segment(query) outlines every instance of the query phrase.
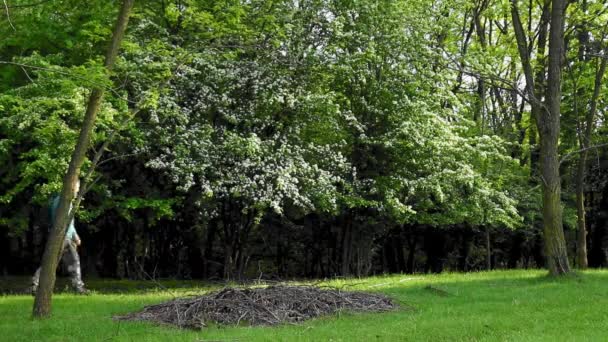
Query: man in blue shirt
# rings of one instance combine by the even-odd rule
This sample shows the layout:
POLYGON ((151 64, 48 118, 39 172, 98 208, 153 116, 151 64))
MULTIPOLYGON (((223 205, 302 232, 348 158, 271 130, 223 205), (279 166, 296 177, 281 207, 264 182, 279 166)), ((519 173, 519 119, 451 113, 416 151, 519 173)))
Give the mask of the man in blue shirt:
MULTIPOLYGON (((84 286, 81 276, 80 259, 76 248, 82 243, 74 225, 74 219, 72 219, 68 226, 62 250, 63 250, 62 260, 68 271, 70 273, 72 286, 77 293, 85 294, 89 292, 84 286)), ((53 196, 53 198, 49 207, 50 227, 51 230, 56 216, 56 212, 58 208, 60 199, 60 195, 53 196)), ((39 266, 32 279, 32 294, 36 292, 39 284, 40 270, 39 266)), ((75 197, 79 190, 80 183, 77 181, 75 189, 75 197)))

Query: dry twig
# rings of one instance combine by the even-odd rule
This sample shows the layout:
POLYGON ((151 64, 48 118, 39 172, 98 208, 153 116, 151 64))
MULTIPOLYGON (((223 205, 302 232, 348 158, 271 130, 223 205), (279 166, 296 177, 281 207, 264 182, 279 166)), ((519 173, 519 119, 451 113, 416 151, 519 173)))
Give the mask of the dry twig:
POLYGON ((265 288, 243 289, 227 288, 207 295, 187 298, 182 298, 159 304, 145 307, 142 311, 114 317, 119 320, 151 321, 156 323, 172 325, 184 328, 201 329, 211 323, 223 325, 238 325, 245 322, 252 325, 275 325, 283 323, 296 323, 322 315, 330 314, 342 311, 363 312, 379 312, 393 310, 398 306, 388 298, 382 295, 359 292, 350 292, 333 289, 321 289, 309 286, 272 286, 265 288))

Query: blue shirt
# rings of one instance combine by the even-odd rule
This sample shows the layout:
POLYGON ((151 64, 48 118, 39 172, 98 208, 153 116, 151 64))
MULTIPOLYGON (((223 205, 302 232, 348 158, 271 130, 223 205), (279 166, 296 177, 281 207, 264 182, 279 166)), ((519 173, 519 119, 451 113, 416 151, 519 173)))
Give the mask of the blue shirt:
MULTIPOLYGON (((53 198, 49 207, 49 216, 51 220, 51 228, 55 221, 56 213, 57 210, 59 205, 60 199, 60 195, 55 195, 55 197, 53 198)), ((77 234, 74 223, 74 219, 72 219, 68 227, 65 238, 67 240, 72 240, 77 234)))

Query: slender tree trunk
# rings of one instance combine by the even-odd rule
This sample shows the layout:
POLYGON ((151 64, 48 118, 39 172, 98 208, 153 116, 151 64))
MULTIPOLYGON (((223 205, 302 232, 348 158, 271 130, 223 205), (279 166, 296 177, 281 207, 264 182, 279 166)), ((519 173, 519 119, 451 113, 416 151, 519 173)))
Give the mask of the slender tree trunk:
POLYGON ((408 249, 406 265, 406 273, 410 274, 414 273, 415 265, 415 259, 417 243, 417 237, 415 228, 412 226, 408 226, 407 233, 407 245, 408 249))
MULTIPOLYGON (((532 118, 538 125, 538 120, 542 113, 543 109, 541 101, 546 92, 546 84, 547 78, 546 65, 547 63, 545 54, 547 45, 549 25, 551 14, 551 0, 544 0, 540 22, 536 55, 536 69, 534 77, 533 91, 537 100, 536 104, 531 106, 532 114, 532 118)), ((537 125, 535 130, 530 133, 530 145, 531 150, 530 155, 530 165, 533 175, 538 175, 540 172, 540 147, 536 146, 536 141, 537 135, 540 129, 537 125)))
POLYGON ((396 236, 395 241, 395 246, 396 252, 395 250, 398 266, 398 271, 402 273, 406 272, 406 263, 404 253, 403 239, 401 234, 402 228, 401 228, 398 235, 396 236))
POLYGON ((232 243, 230 242, 226 242, 224 246, 224 263, 223 276, 225 280, 231 280, 233 277, 233 263, 234 265, 233 252, 232 243))
POLYGON ((550 273, 554 275, 566 274, 570 272, 570 267, 566 247, 563 229, 561 199, 561 184, 559 170, 559 157, 558 152, 560 129, 561 81, 562 57, 564 50, 564 15, 566 0, 552 0, 549 45, 548 82, 545 106, 541 112, 538 124, 541 140, 541 172, 543 192, 543 230, 545 249, 545 255, 550 273))
POLYGON ((470 235, 470 230, 469 226, 463 226, 461 234, 461 241, 459 255, 458 266, 458 270, 462 272, 468 272, 468 257, 470 252, 471 242, 470 235))
POLYGON ((352 224, 351 222, 352 218, 348 217, 346 220, 343 230, 342 241, 342 256, 341 275, 346 276, 350 275, 350 270, 352 243, 352 224))
MULTIPOLYGON (((520 58, 526 82, 526 92, 528 96, 527 101, 530 105, 531 118, 537 122, 543 109, 542 98, 545 92, 544 90, 546 78, 546 66, 545 55, 547 40, 548 27, 550 19, 550 6, 551 0, 543 0, 543 4, 539 27, 536 51, 536 68, 532 67, 531 56, 532 48, 530 47, 519 15, 518 0, 511 0, 511 9, 512 21, 520 58)), ((536 146, 536 132, 532 126, 529 134, 530 156, 530 167, 534 175, 537 170, 539 158, 539 152, 536 146)))
POLYGON ((595 228, 590 230, 591 238, 591 244, 588 257, 590 267, 606 267, 607 258, 605 244, 606 240, 606 233, 608 230, 608 217, 607 213, 608 203, 608 187, 605 187, 602 192, 596 195, 591 195, 598 198, 592 198, 592 203, 595 203, 593 213, 593 225, 589 225, 595 228))
MULTIPOLYGON (((87 108, 77 144, 72 155, 68 169, 63 181, 63 188, 60 201, 52 231, 49 235, 43 256, 41 266, 40 281, 33 308, 33 316, 37 318, 49 317, 51 313, 52 294, 55 283, 55 274, 66 232, 69 217, 74 214, 70 212, 70 204, 73 199, 74 191, 90 140, 91 135, 104 93, 104 89, 98 88, 93 90, 90 96, 87 108)), ((134 0, 124 0, 114 29, 111 43, 106 54, 105 64, 106 70, 111 70, 113 66, 127 26, 134 0)))
MULTIPOLYGON (((509 252, 509 257, 507 267, 510 268, 517 268, 519 260, 522 258, 522 247, 524 244, 524 239, 522 231, 515 231, 511 240, 511 246, 509 252)), ((523 266, 527 268, 526 264, 523 266)))
POLYGON ((584 176, 587 156, 586 151, 581 153, 580 159, 578 165, 576 179, 576 197, 577 219, 576 265, 580 269, 585 269, 588 267, 587 248, 586 236, 587 236, 585 217, 584 190, 584 176))
MULTIPOLYGON (((477 89, 478 99, 477 107, 473 114, 473 120, 481 129, 482 134, 483 134, 485 118, 484 114, 485 112, 486 91, 485 80, 480 76, 477 81, 477 89)), ((474 10, 473 16, 473 20, 476 31, 482 50, 485 51, 486 49, 486 41, 485 28, 481 22, 481 13, 484 11, 488 4, 488 0, 482 0, 479 4, 474 10)))
POLYGON ((210 271, 210 262, 213 257, 213 248, 216 234, 217 230, 217 222, 213 221, 207 228, 207 234, 205 243, 204 247, 202 267, 203 271, 203 278, 209 278, 211 274, 210 271))
POLYGON ((408 237, 408 251, 407 266, 406 273, 411 274, 413 274, 415 269, 415 258, 417 242, 417 236, 413 235, 415 236, 412 236, 408 237))
POLYGON ((486 226, 485 231, 485 238, 486 258, 486 267, 487 271, 492 269, 492 265, 491 258, 492 257, 491 250, 491 241, 490 228, 486 226))
POLYGON ((397 266, 395 260, 396 260, 395 255, 395 247, 393 243, 393 238, 390 234, 388 237, 388 241, 385 242, 383 250, 383 261, 384 263, 383 272, 393 273, 397 273, 397 266))
POLYGON ((577 242, 576 249, 577 257, 576 259, 578 268, 585 269, 588 267, 587 248, 586 238, 587 234, 585 218, 585 200, 584 191, 586 163, 592 134, 594 127, 594 120, 597 108, 597 103, 600 93, 603 76, 604 76, 608 60, 604 58, 601 61, 599 67, 596 72, 594 87, 594 91, 591 100, 590 107, 585 118, 585 131, 580 140, 581 153, 577 169, 576 182, 576 193, 577 223, 577 242))

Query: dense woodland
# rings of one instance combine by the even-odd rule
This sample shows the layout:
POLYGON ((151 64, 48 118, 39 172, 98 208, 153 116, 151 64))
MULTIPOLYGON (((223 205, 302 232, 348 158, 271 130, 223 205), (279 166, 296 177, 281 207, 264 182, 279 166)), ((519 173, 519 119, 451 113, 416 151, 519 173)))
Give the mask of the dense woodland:
POLYGON ((608 76, 608 3, 604 0, 286 0, 164 0, 136 2, 113 70, 104 67, 104 57, 120 5, 119 1, 47 0, 4 0, 0 22, 0 273, 30 275, 40 263, 50 223, 47 211, 50 197, 61 190, 92 91, 105 90, 80 177, 87 191, 76 215, 84 277, 233 279, 359 276, 375 274, 550 267, 552 262, 603 268, 608 265, 608 76), (557 250, 559 255, 547 257, 547 250, 557 250))

